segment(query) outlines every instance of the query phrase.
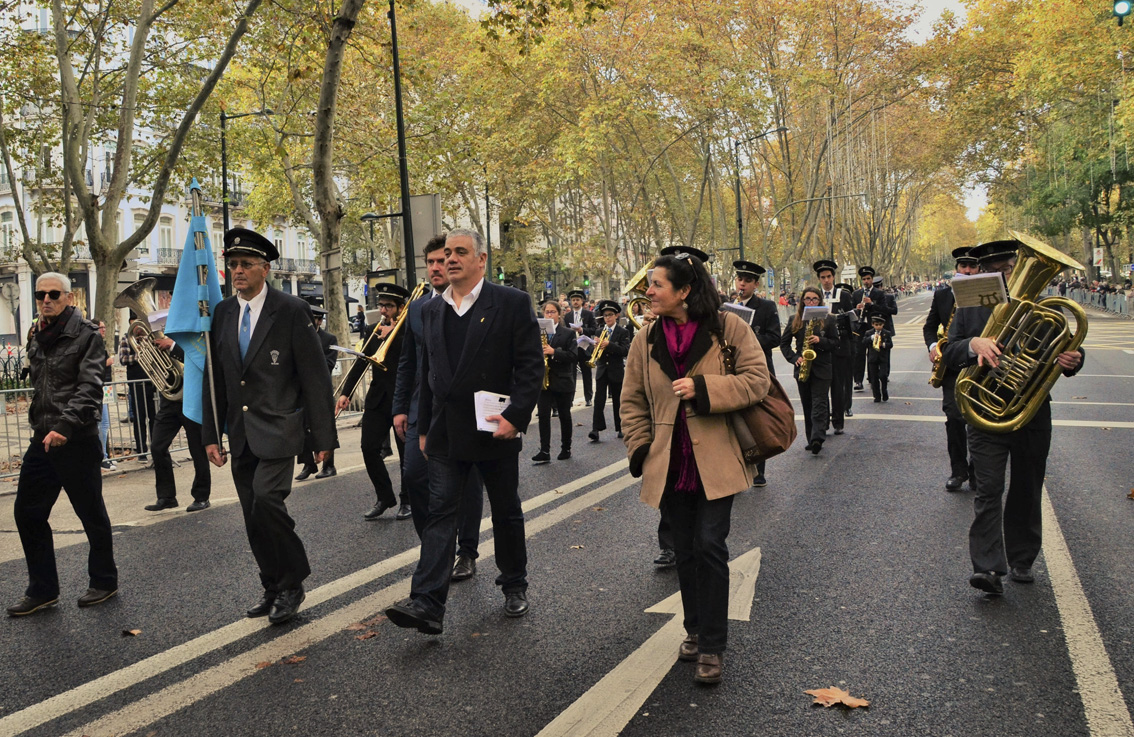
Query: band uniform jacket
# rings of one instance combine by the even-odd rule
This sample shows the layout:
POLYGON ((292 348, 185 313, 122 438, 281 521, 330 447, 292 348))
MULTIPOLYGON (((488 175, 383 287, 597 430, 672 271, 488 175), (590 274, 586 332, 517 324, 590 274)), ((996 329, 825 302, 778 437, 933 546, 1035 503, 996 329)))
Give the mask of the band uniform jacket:
POLYGON ((553 355, 548 356, 549 378, 548 392, 560 393, 574 395, 576 384, 578 354, 577 350, 576 333, 571 329, 560 324, 556 326, 555 334, 549 339, 549 344, 555 351, 553 355))
POLYGON ((875 334, 874 330, 865 333, 860 339, 862 343, 868 362, 875 362, 879 361, 893 349, 893 344, 892 340, 893 334, 890 330, 883 329, 880 342, 880 349, 876 351, 873 345, 875 334))
POLYGON ((772 357, 772 351, 779 345, 781 336, 781 326, 777 303, 770 300, 754 295, 748 300, 739 304, 754 310, 753 318, 751 327, 755 334, 759 343, 765 354, 766 364, 769 372, 774 376, 775 372, 772 357))
POLYGON ((419 377, 418 368, 421 364, 423 347, 421 311, 424 305, 434 298, 441 299, 434 290, 428 290, 425 295, 406 306, 407 313, 400 359, 398 363, 392 410, 394 416, 401 414, 407 415, 407 425, 416 426, 418 421, 418 405, 421 381, 419 377))
MULTIPOLYGON (((745 462, 728 414, 763 400, 772 384, 763 353, 750 327, 738 315, 721 313, 724 340, 736 349, 734 374, 725 370, 720 343, 703 323, 698 327, 688 353, 686 377, 694 379, 695 399, 685 400, 688 431, 698 471, 707 499, 718 499, 744 491, 752 485, 752 472, 745 462)), ((620 403, 622 424, 631 472, 642 476, 641 501, 658 509, 666 486, 674 427, 682 400, 673 393, 672 382, 679 378, 658 320, 637 333, 630 348, 620 403)))
MULTIPOLYGON (((612 331, 605 349, 596 364, 596 378, 605 377, 609 384, 621 384, 624 378, 625 366, 625 358, 628 353, 631 342, 631 337, 626 329, 616 325, 612 331)), ((601 330, 596 335, 600 334, 601 330)))
POLYGON ((855 290, 852 296, 852 307, 857 309, 857 305, 863 301, 864 296, 868 296, 872 301, 870 305, 865 305, 859 318, 858 329, 858 336, 871 331, 871 318, 875 315, 882 315, 886 321, 886 329, 893 331, 892 315, 897 314, 896 303, 892 303, 881 289, 873 287, 867 292, 862 288, 855 290))
MULTIPOLYGON (((367 367, 371 367, 371 378, 364 405, 366 411, 380 410, 392 417, 393 400, 406 325, 404 323, 393 339, 385 356, 384 370, 371 361, 356 359, 349 370, 341 393, 345 396, 351 396, 367 367)), ((362 352, 368 356, 374 356, 384 342, 377 334, 371 339, 378 326, 366 326, 364 330, 363 347, 362 352)))
MULTIPOLYGON (((832 377, 832 353, 838 345, 837 325, 833 314, 829 316, 817 326, 814 335, 819 336, 819 342, 813 346, 817 357, 812 361, 810 371, 812 377, 822 380, 830 381, 832 377)), ((792 320, 786 323, 780 345, 782 355, 794 366, 793 375, 798 380, 799 368, 794 363, 804 349, 803 343, 808 321, 805 321, 798 331, 792 331, 792 320)))
MULTIPOLYGON (((594 337, 599 330, 598 322, 593 312, 584 308, 580 310, 581 314, 582 334, 587 336, 594 337)), ((574 310, 569 307, 563 317, 562 324, 569 329, 575 330, 570 326, 574 316, 574 310)), ((585 351, 581 346, 578 351, 582 357, 585 353, 585 351)))
POLYGON ((853 355, 853 345, 857 328, 855 321, 854 307, 857 303, 853 302, 850 292, 844 289, 836 289, 828 306, 835 318, 838 335, 838 345, 833 351, 834 356, 847 358, 853 355))
POLYGON ((931 306, 923 326, 923 338, 928 351, 939 341, 938 334, 938 329, 946 329, 949 325, 955 303, 955 298, 951 289, 942 289, 934 292, 931 302, 931 306))
POLYGON ((473 394, 482 390, 510 396, 510 405, 500 414, 520 432, 526 431, 541 391, 544 368, 539 330, 529 294, 516 289, 493 284, 485 279, 478 297, 471 308, 467 335, 460 355, 449 355, 444 333, 444 319, 457 316, 451 306, 442 298, 431 299, 422 309, 424 347, 421 365, 422 384, 419 403, 418 430, 427 438, 425 454, 443 456, 455 460, 500 459, 520 452, 523 439, 501 440, 493 438, 491 433, 476 430, 473 394))
POLYGON ((318 328, 317 331, 322 348, 325 360, 329 371, 333 372, 338 358, 338 352, 334 350, 330 347, 338 343, 337 337, 322 328, 318 328))
MULTIPOLYGON (((212 342, 213 371, 216 387, 217 412, 226 424, 232 455, 241 455, 247 446, 258 458, 271 459, 298 455, 303 449, 309 433, 311 446, 320 451, 338 448, 331 381, 308 304, 297 297, 285 294, 265 284, 268 291, 244 360, 240 357, 238 326, 240 308, 235 295, 217 304, 210 338, 212 342)), ((203 440, 206 445, 219 443, 208 386, 203 384, 203 440)))

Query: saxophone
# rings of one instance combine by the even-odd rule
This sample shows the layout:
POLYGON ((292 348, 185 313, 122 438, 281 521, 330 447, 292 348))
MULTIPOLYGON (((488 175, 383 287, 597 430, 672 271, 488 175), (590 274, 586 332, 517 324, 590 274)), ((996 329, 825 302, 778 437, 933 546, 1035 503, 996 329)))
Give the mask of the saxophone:
MULTIPOLYGON (((547 390, 549 386, 550 371, 548 355, 545 353, 543 357, 544 361, 544 372, 542 386, 543 390, 547 390)), ((549 344, 546 332, 540 331, 541 339, 543 348, 547 348, 549 344)))
POLYGON ((939 330, 937 345, 937 357, 934 361, 928 384, 935 388, 940 388, 943 384, 946 371, 946 367, 943 360, 943 353, 944 349, 948 343, 948 333, 956 313, 956 304, 954 304, 949 318, 943 330, 939 330))
POLYGON ((817 355, 815 350, 810 347, 809 340, 814 334, 816 320, 808 320, 803 340, 803 350, 801 354, 803 361, 799 366, 798 382, 805 383, 809 381, 811 365, 817 355))

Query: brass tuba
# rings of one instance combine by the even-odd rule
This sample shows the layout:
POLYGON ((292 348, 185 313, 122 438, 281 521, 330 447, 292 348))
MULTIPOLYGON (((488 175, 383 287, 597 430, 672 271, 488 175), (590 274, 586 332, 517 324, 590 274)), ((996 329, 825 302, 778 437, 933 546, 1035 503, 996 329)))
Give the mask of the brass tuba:
POLYGON ((164 398, 173 401, 180 401, 183 393, 184 367, 182 363, 154 345, 154 341, 166 337, 160 330, 151 330, 148 316, 157 310, 153 294, 156 278, 149 277, 137 281, 120 292, 113 302, 114 308, 130 308, 138 317, 129 323, 126 333, 126 340, 137 356, 137 362, 164 398))
POLYGON ((629 280, 623 288, 623 293, 629 297, 626 307, 626 314, 629 321, 637 329, 641 329, 644 325, 636 319, 633 310, 634 305, 643 304, 648 308, 650 301, 645 295, 649 287, 648 274, 649 270, 653 268, 653 260, 647 264, 629 280))
POLYGON ((1010 236, 1020 242, 1016 266, 1007 286, 1010 301, 995 307, 980 337, 994 339, 1001 349, 998 366, 972 366, 961 372, 956 385, 956 397, 959 409, 967 422, 982 431, 994 433, 1012 432, 1027 424, 1040 408, 1061 371, 1055 359, 1060 353, 1077 350, 1087 336, 1088 328, 1085 310, 1073 301, 1060 297, 1037 298, 1052 279, 1065 268, 1084 269, 1079 262, 1032 237, 1010 230, 1010 236), (1060 308, 1068 310, 1075 318, 1077 327, 1073 334, 1060 308))

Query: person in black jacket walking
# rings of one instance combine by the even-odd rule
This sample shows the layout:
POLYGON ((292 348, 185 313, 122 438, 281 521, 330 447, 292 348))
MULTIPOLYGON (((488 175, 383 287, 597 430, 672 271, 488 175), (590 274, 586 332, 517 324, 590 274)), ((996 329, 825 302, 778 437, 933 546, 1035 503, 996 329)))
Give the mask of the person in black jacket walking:
MULTIPOLYGON (((154 422, 151 439, 151 447, 155 476, 157 501, 144 507, 148 512, 177 507, 176 486, 170 447, 178 432, 184 428, 194 468, 194 477, 191 487, 192 503, 187 506, 186 511, 193 512, 210 508, 211 472, 202 439, 201 425, 183 415, 183 403, 180 399, 172 400, 162 396, 154 422)), ((170 352, 176 360, 184 361, 184 351, 169 338, 164 337, 154 342, 158 349, 170 352)))
POLYGON ((548 385, 542 389, 538 403, 538 419, 540 442, 540 450, 532 459, 534 465, 550 463, 551 408, 557 408, 561 434, 561 451, 557 457, 558 461, 571 458, 573 423, 571 409, 576 387, 577 342, 575 332, 561 324, 562 314, 560 304, 555 300, 547 300, 542 307, 543 318, 554 321, 555 331, 542 350, 547 363, 548 385))
POLYGON ((100 604, 118 593, 118 574, 114 559, 111 527, 102 494, 102 446, 98 435, 102 398, 102 378, 108 357, 96 324, 85 320, 71 302, 69 277, 49 271, 36 278, 35 300, 40 317, 29 332, 27 346, 33 395, 27 416, 34 434, 22 462, 13 513, 28 568, 29 584, 21 601, 6 609, 10 617, 25 616, 58 604, 59 585, 49 516, 61 490, 65 490, 91 545, 88 560, 89 589, 78 601, 80 608, 100 604))
POLYGON ((806 307, 819 307, 822 302, 822 291, 815 287, 806 287, 802 292, 795 317, 785 327, 780 346, 782 354, 793 365, 805 421, 805 434, 809 441, 804 449, 817 455, 821 451, 829 421, 829 392, 832 375, 832 353, 838 341, 834 317, 829 315, 826 320, 805 320, 803 316, 806 307), (817 354, 811 362, 807 381, 800 380, 800 368, 803 361, 803 352, 809 348, 817 354), (817 323, 811 326, 811 336, 807 335, 810 323, 817 323))
MULTIPOLYGON (((305 447, 304 451, 297 458, 297 463, 304 467, 294 479, 299 480, 305 480, 313 474, 318 479, 334 476, 338 473, 334 463, 334 450, 328 452, 323 462, 323 466, 320 471, 315 463, 313 448, 305 447)), ((331 334, 323 328, 326 314, 326 310, 313 306, 311 310, 314 324, 321 344, 325 361, 329 372, 333 372, 339 354, 331 348, 338 343, 337 335, 331 334)))
POLYGON ((872 390, 874 402, 888 402, 888 379, 890 372, 890 358, 893 345, 892 341, 893 333, 886 328, 886 322, 884 317, 880 315, 875 315, 871 318, 873 331, 867 333, 860 339, 866 356, 868 371, 868 377, 872 390))
POLYGON ((631 340, 627 330, 617 325, 617 319, 621 310, 618 304, 612 300, 601 300, 597 306, 605 324, 606 337, 595 344, 593 351, 603 351, 596 364, 596 389, 592 427, 592 431, 587 435, 592 442, 598 442, 600 438, 599 433, 607 428, 605 414, 605 405, 608 391, 612 401, 613 422, 617 437, 622 438, 620 411, 620 400, 625 368, 625 358, 628 353, 631 340))

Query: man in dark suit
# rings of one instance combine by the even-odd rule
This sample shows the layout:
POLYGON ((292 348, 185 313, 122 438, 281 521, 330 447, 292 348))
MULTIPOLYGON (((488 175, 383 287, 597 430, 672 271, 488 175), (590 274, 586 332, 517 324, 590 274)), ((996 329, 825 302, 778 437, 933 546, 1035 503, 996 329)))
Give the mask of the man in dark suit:
MULTIPOLYGON (((976 481, 969 458, 965 423, 956 404, 955 395, 955 385, 958 373, 946 365, 942 381, 942 409, 946 416, 945 425, 951 472, 945 484, 946 491, 958 491, 967 478, 972 489, 976 490, 976 481)), ((955 300, 952 289, 939 289, 933 295, 930 309, 923 326, 923 334, 931 366, 941 358, 938 351, 939 332, 947 337, 954 314, 955 300)), ((977 260, 969 255, 970 247, 959 247, 952 252, 958 274, 970 275, 977 272, 979 268, 977 260)))
POLYGON ((830 413, 835 435, 842 435, 844 431, 844 416, 854 416, 849 412, 854 349, 854 304, 850 292, 835 284, 835 276, 838 266, 836 262, 824 259, 814 263, 813 268, 819 281, 824 303, 835 317, 838 334, 838 344, 832 351, 832 378, 830 388, 830 413))
MULTIPOLYGON (((736 303, 755 311, 751 325, 764 352, 770 374, 775 375, 772 350, 780 344, 781 328, 778 308, 775 302, 759 297, 756 293, 761 276, 766 273, 766 269, 759 265, 749 261, 738 260, 733 262, 736 273, 735 285, 738 296, 736 303)), ((753 482, 754 487, 761 488, 767 485, 765 474, 765 461, 760 461, 757 466, 757 472, 753 482)))
MULTIPOLYGON (((353 394, 367 367, 371 368, 371 381, 366 395, 362 420, 361 447, 365 466, 376 496, 375 504, 362 516, 369 521, 375 521, 388 509, 396 505, 398 500, 393 491, 391 479, 381 450, 389 437, 393 422, 392 404, 397 375, 396 362, 400 360, 405 332, 405 323, 394 333, 395 326, 410 294, 409 290, 395 283, 380 283, 373 286, 382 319, 381 324, 368 327, 365 331, 362 352, 373 357, 380 347, 385 346, 384 366, 381 368, 371 361, 356 359, 348 372, 336 405, 336 411, 340 412, 347 408, 353 394)), ((409 519, 412 513, 412 506, 403 485, 401 496, 402 510, 397 514, 397 519, 409 519)), ((399 435, 396 439, 400 462, 405 458, 403 439, 399 435)))
MULTIPOLYGON (((586 295, 583 290, 576 289, 569 292, 568 297, 571 306, 566 312, 563 319, 564 325, 575 332, 576 336, 583 335, 594 337, 598 331, 598 326, 593 312, 585 307, 586 295)), ((591 406, 593 394, 592 387, 592 372, 587 362, 588 355, 586 348, 580 347, 578 351, 578 363, 582 377, 584 393, 585 406, 591 406)))
MULTIPOLYGON (((337 471, 334 465, 334 451, 329 451, 323 462, 323 468, 319 471, 314 458, 314 449, 307 446, 297 459, 297 463, 304 465, 302 470, 294 479, 304 481, 314 473, 317 479, 335 476, 337 471)), ((337 336, 329 333, 323 327, 326 314, 326 310, 313 306, 311 310, 314 323, 323 351, 323 355, 329 371, 333 372, 339 354, 330 347, 338 343, 337 336)))
MULTIPOLYGON (((968 445, 978 482, 974 504, 975 515, 969 534, 970 555, 974 572, 969 579, 970 585, 986 593, 998 595, 1003 593, 1002 577, 1007 574, 1013 581, 1027 584, 1035 581, 1031 566, 1042 548, 1042 490, 1051 439, 1050 396, 1045 396, 1038 412, 1025 426, 1010 432, 988 432, 970 424, 968 428, 968 445), (1011 473, 1005 500, 1005 477, 1010 463, 1011 473)), ((988 307, 957 308, 950 329, 943 357, 951 369, 958 371, 973 365, 999 367, 1004 346, 981 335, 994 310, 988 307)), ((969 255, 977 259, 982 273, 1000 273, 1010 284, 1020 242, 1014 239, 981 244, 970 250, 969 255)), ((1056 360, 1064 376, 1072 376, 1082 368, 1085 353, 1081 350, 1060 352, 1056 360)))
POLYGON ((446 267, 450 283, 440 299, 430 300, 422 309, 424 343, 419 411, 420 444, 429 461, 430 499, 419 562, 413 576, 410 601, 387 609, 386 614, 395 625, 433 634, 441 633, 450 577, 451 552, 462 492, 474 467, 480 471, 491 504, 496 557, 500 572, 496 580, 505 595, 505 615, 516 618, 527 613, 527 558, 523 513, 518 492, 518 458, 523 443, 518 435, 528 427, 541 387, 544 369, 538 327, 528 294, 484 280, 487 252, 481 234, 459 228, 449 233, 445 243, 446 267), (483 391, 508 396, 509 406, 482 419, 497 426, 492 432, 478 430, 474 394, 483 391))
MULTIPOLYGON (((875 314, 882 314, 887 321, 887 329, 893 332, 892 316, 897 312, 896 305, 892 306, 881 289, 874 286, 876 271, 870 266, 863 266, 858 270, 863 286, 851 295, 858 326, 857 339, 869 332, 872 318, 875 314)), ((854 340, 855 349, 853 373, 854 391, 864 391, 863 380, 866 368, 866 353, 862 346, 861 340, 854 340)))
POLYGON ((216 416, 205 385, 203 436, 210 462, 221 468, 227 459, 216 430, 218 417, 227 427, 235 486, 241 503, 250 546, 258 564, 264 595, 246 614, 250 617, 267 616, 274 625, 293 618, 305 596, 302 582, 310 573, 307 556, 284 502, 291 491, 293 458, 300 453, 309 434, 319 462, 338 445, 334 419, 331 381, 307 302, 273 289, 266 283, 271 261, 279 257, 273 242, 251 230, 236 228, 225 232, 227 270, 236 295, 217 304, 210 334, 212 367, 216 390, 216 416))
MULTIPOLYGON (((588 436, 592 442, 598 442, 600 432, 606 429, 605 410, 606 397, 609 390, 612 403, 613 421, 617 436, 621 439, 620 398, 625 368, 625 358, 628 353, 631 339, 628 330, 617 325, 617 319, 621 309, 617 303, 612 300, 603 300, 598 303, 597 307, 609 332, 607 337, 596 343, 593 352, 603 351, 596 363, 596 391, 593 416, 592 429, 588 436)), ((602 336, 602 330, 597 335, 602 336)))
MULTIPOLYGON (((432 299, 438 299, 450 283, 445 268, 444 235, 430 238, 423 249, 428 281, 431 288, 425 295, 407 306, 407 327, 398 368, 392 408, 394 431, 404 441, 405 459, 402 468, 402 488, 409 500, 413 521, 418 537, 422 537, 428 512, 429 488, 427 460, 420 448, 418 425, 421 373, 417 370, 421 364, 424 345, 421 310, 432 299)), ((466 580, 475 574, 484 496, 479 475, 475 470, 470 475, 460 502, 457 538, 457 552, 450 581, 466 580)))

